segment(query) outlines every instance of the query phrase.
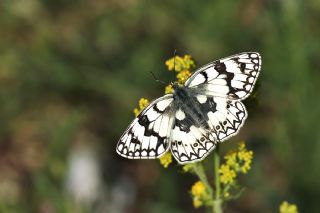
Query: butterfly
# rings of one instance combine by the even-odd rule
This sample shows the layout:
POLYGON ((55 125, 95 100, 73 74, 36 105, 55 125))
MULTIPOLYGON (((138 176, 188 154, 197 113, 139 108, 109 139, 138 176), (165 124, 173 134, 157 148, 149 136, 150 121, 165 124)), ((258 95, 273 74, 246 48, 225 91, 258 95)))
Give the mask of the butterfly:
POLYGON ((217 145, 238 133, 247 117, 247 112, 245 106, 241 101, 248 97, 252 91, 260 71, 261 67, 261 58, 259 53, 255 52, 245 52, 217 60, 212 62, 196 70, 186 81, 183 86, 172 82, 173 93, 165 95, 155 100, 142 111, 133 121, 125 131, 121 137, 117 145, 116 150, 118 154, 126 158, 133 159, 152 159, 161 157, 170 149, 174 157, 179 164, 191 163, 203 160, 217 145))

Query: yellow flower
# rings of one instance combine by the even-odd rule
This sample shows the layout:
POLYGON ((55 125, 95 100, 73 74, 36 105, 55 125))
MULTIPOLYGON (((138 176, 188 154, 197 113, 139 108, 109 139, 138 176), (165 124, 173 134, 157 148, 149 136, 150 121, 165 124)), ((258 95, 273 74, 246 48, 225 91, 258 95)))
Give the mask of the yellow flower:
POLYGON ((205 195, 206 189, 204 183, 200 181, 197 181, 192 187, 191 191, 192 195, 196 197, 200 197, 204 195, 205 195))
POLYGON ((135 108, 133 111, 136 117, 139 115, 142 110, 150 104, 148 100, 144 98, 141 98, 139 101, 138 106, 139 104, 139 108, 135 108))
POLYGON ((230 167, 237 168, 239 167, 239 165, 237 161, 237 153, 236 151, 232 151, 230 152, 224 157, 226 161, 226 164, 230 166, 230 167))
MULTIPOLYGON (((191 56, 189 55, 185 55, 184 57, 176 56, 167 60, 165 63, 166 64, 169 71, 175 71, 178 73, 176 77, 179 84, 183 84, 191 75, 190 69, 195 67, 195 63, 191 56)), ((173 92, 172 85, 168 85, 165 89, 165 92, 166 94, 171 93, 173 92)))
POLYGON ((249 162, 251 161, 253 156, 253 152, 252 151, 242 150, 243 151, 239 151, 238 154, 239 159, 243 161, 249 162))
POLYGON ((176 70, 174 71, 179 72, 183 70, 188 70, 194 67, 195 67, 195 63, 191 56, 189 55, 185 55, 184 57, 176 56, 175 57, 168 60, 164 63, 167 65, 169 71, 176 70))
POLYGON ((187 164, 182 167, 183 172, 187 172, 192 171, 194 165, 192 164, 187 164))
POLYGON ((239 145, 238 150, 236 151, 232 151, 230 152, 224 157, 226 161, 226 165, 227 165, 231 168, 237 173, 241 173, 245 174, 250 170, 253 156, 253 152, 246 149, 245 143, 243 142, 242 141, 239 145))
POLYGON ((245 150, 246 148, 245 142, 243 141, 241 141, 238 146, 239 146, 239 150, 245 150))
POLYGON ((149 101, 147 99, 143 98, 142 97, 139 101, 139 106, 141 110, 142 110, 149 105, 149 101))
POLYGON ((253 152, 247 150, 244 142, 241 142, 239 145, 239 150, 237 155, 240 162, 241 167, 240 165, 239 171, 245 174, 246 173, 250 170, 253 156, 253 152))
POLYGON ((209 195, 203 182, 202 181, 198 181, 194 183, 191 189, 191 193, 193 198, 193 204, 195 208, 197 208, 203 205, 204 205, 204 203, 208 201, 208 199, 209 195))
POLYGON ((229 198, 230 197, 230 193, 228 192, 224 192, 223 196, 225 197, 223 198, 229 198))
POLYGON ((286 201, 284 201, 280 206, 279 208, 280 212, 281 213, 298 213, 298 209, 296 205, 294 204, 290 204, 286 201))
POLYGON ((191 72, 188 70, 184 70, 180 71, 177 75, 177 77, 178 83, 182 84, 191 76, 191 72))
POLYGON ((192 58, 191 55, 184 55, 184 59, 183 57, 184 63, 184 68, 186 69, 190 69, 195 67, 195 62, 192 58))
POLYGON ((163 156, 159 158, 161 166, 162 164, 164 168, 167 168, 172 161, 172 157, 171 152, 168 152, 163 155, 163 156))
POLYGON ((198 198, 200 197, 194 197, 193 202, 194 207, 197 208, 201 207, 203 204, 203 202, 198 198))
POLYGON ((173 93, 173 89, 171 84, 165 87, 165 94, 173 93))
POLYGON ((251 166, 252 159, 253 153, 252 151, 242 151, 238 153, 238 155, 239 159, 243 161, 243 165, 240 167, 240 171, 245 174, 246 173, 250 170, 251 166))
POLYGON ((220 181, 224 184, 233 183, 235 178, 236 178, 236 172, 228 165, 222 164, 219 170, 220 176, 220 181))
POLYGON ((170 72, 171 71, 173 70, 174 62, 173 58, 168 59, 165 63, 165 64, 170 72))

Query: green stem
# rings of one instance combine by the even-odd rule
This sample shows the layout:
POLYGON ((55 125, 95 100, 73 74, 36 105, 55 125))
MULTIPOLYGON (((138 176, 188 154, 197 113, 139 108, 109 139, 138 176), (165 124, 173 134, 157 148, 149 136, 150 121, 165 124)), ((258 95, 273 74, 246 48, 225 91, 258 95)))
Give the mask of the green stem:
POLYGON ((213 197, 213 190, 210 184, 204 171, 203 165, 200 163, 195 163, 193 167, 194 171, 202 182, 203 182, 207 189, 210 196, 211 197, 213 197))
POLYGON ((220 163, 219 148, 219 144, 214 152, 214 161, 215 177, 215 184, 216 188, 215 199, 220 199, 221 190, 220 183, 220 178, 219 171, 220 163))
POLYGON ((222 210, 221 190, 220 179, 219 171, 220 163, 219 149, 219 145, 218 144, 216 148, 214 151, 214 161, 215 179, 215 185, 216 189, 215 194, 214 205, 213 207, 214 213, 220 213, 224 212, 222 210))

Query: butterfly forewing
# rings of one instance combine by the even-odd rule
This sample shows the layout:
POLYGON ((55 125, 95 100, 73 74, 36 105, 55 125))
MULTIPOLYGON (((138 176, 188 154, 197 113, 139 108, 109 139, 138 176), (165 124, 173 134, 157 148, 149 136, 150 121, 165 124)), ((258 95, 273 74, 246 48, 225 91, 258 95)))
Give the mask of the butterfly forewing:
POLYGON ((246 98, 251 92, 258 76, 261 66, 261 58, 259 53, 255 52, 246 52, 215 61, 206 65, 199 69, 186 81, 185 86, 192 88, 196 88, 200 93, 204 93, 208 95, 226 98, 234 100, 242 100, 246 98))
POLYGON ((171 132, 172 126, 174 121, 172 116, 171 107, 173 99, 171 95, 166 95, 154 101, 135 118, 133 122, 129 126, 120 139, 117 146, 117 152, 122 156, 128 158, 135 159, 139 159, 156 158, 161 156, 168 150, 169 146, 169 136, 171 132))

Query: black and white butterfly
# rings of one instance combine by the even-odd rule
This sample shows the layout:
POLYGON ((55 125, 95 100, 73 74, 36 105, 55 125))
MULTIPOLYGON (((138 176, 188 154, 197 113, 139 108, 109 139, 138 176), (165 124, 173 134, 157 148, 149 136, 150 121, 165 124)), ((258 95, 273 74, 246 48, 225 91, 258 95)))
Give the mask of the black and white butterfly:
POLYGON ((116 152, 125 158, 136 159, 150 159, 159 158, 170 149, 175 159, 181 164, 189 163, 199 161, 203 159, 215 148, 217 144, 225 140, 238 133, 244 122, 247 117, 247 113, 244 105, 241 101, 249 96, 251 92, 259 74, 261 66, 261 58, 259 53, 255 52, 245 52, 221 59, 208 64, 200 68, 193 73, 183 86, 173 83, 174 92, 163 96, 155 100, 137 116, 122 135, 117 145, 116 152))

